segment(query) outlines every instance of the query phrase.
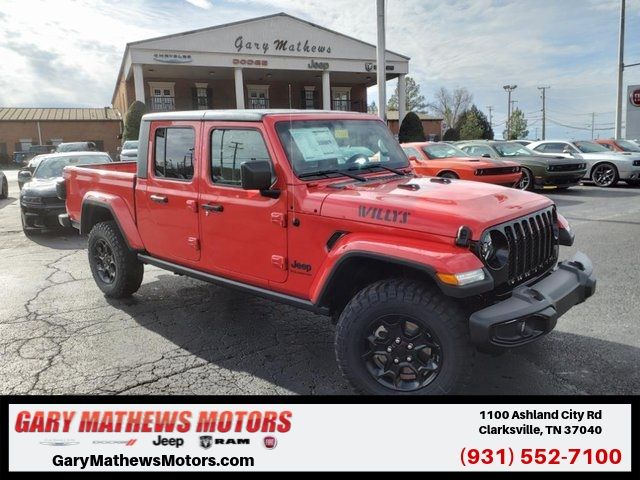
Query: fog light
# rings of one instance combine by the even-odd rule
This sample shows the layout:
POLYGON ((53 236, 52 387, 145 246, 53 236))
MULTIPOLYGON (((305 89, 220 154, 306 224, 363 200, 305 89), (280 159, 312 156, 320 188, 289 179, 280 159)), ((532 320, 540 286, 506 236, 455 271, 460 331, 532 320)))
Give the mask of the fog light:
POLYGON ((444 283, 451 285, 462 286, 484 280, 485 276, 484 270, 480 269, 454 274, 437 273, 438 278, 444 283))

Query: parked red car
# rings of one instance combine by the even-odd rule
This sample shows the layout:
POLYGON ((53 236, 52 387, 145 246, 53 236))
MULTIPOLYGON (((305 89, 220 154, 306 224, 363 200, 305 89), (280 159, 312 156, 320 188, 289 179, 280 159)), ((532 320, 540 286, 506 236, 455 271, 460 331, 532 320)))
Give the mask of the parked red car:
MULTIPOLYGON (((357 391, 372 394, 441 394, 453 391, 470 371, 472 347, 502 349, 530 343, 552 330, 560 316, 595 293, 592 262, 580 252, 558 267, 559 245, 572 245, 574 234, 551 200, 536 194, 481 183, 413 176, 407 158, 385 124, 372 115, 329 111, 323 112, 220 110, 147 114, 142 118, 137 162, 66 168, 57 193, 66 199, 66 212, 59 220, 88 234, 88 260, 95 282, 107 297, 121 298, 140 289, 146 264, 330 316, 336 323, 335 348, 338 364, 357 391)), ((151 290, 142 285, 141 298, 151 290)))
POLYGON ((509 161, 488 161, 482 158, 470 156, 463 151, 454 146, 444 142, 416 142, 414 143, 406 143, 401 145, 408 157, 414 170, 421 175, 477 181, 511 187, 517 187, 521 178, 521 168, 517 163, 509 161))
POLYGON ((640 146, 633 142, 625 140, 607 139, 596 139, 595 142, 615 152, 628 153, 640 153, 640 146))

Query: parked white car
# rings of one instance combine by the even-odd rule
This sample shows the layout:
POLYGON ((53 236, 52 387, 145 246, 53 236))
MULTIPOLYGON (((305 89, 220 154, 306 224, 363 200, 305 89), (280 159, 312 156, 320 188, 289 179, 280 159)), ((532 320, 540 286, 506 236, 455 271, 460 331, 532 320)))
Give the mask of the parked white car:
POLYGON ((587 172, 584 178, 592 180, 598 187, 613 187, 620 179, 631 185, 640 187, 640 155, 631 155, 611 151, 601 145, 591 141, 544 140, 531 143, 527 147, 541 155, 550 156, 562 156, 566 158, 583 158, 587 164, 587 172))
POLYGON ((120 148, 119 160, 124 162, 125 161, 136 161, 137 159, 138 144, 138 140, 129 140, 124 142, 121 149, 120 148))

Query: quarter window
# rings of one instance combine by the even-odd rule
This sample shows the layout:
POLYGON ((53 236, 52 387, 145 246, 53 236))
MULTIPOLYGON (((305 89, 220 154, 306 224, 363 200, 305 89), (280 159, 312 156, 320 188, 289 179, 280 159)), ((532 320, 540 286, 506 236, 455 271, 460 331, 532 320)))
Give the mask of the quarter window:
POLYGON ((403 149, 407 157, 415 157, 419 159, 421 157, 419 153, 415 148, 411 147, 403 147, 403 149))
POLYGON ((155 131, 154 148, 155 152, 154 161, 154 172, 156 177, 183 180, 192 180, 194 172, 194 161, 195 133, 192 128, 160 128, 155 131))
POLYGON ((213 182, 226 185, 237 186, 241 185, 241 165, 246 162, 265 160, 270 161, 270 157, 262 136, 258 130, 225 129, 213 130, 211 137, 211 173, 213 182))

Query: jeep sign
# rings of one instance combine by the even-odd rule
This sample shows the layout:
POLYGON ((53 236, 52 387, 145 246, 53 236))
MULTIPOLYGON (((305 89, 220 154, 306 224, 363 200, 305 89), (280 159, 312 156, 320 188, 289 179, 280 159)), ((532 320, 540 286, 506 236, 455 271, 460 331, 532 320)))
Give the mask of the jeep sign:
POLYGON ((626 123, 625 134, 624 138, 629 139, 636 139, 640 138, 640 85, 629 85, 627 93, 626 123))

